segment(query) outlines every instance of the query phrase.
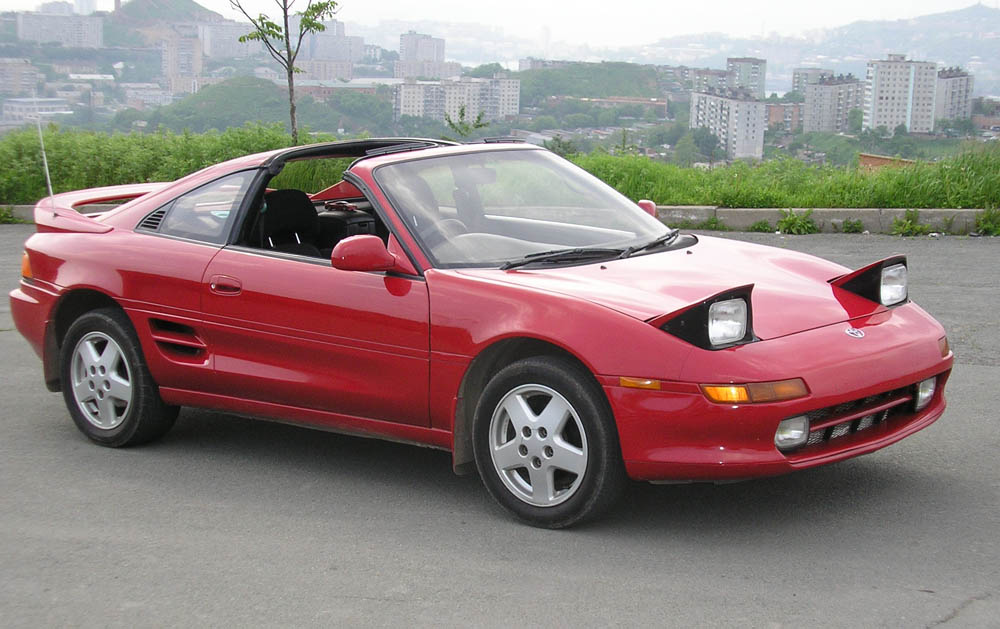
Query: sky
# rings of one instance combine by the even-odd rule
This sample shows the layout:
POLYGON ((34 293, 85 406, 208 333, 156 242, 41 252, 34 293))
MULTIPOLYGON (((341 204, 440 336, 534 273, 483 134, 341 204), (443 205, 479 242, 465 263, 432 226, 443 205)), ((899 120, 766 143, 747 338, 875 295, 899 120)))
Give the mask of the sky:
MULTIPOLYGON (((801 0, 715 0, 711 2, 681 2, 664 0, 505 0, 500 3, 459 0, 342 0, 336 19, 375 26, 382 20, 423 20, 488 24, 503 30, 506 35, 521 38, 548 38, 553 42, 614 46, 651 43, 668 36, 720 31, 735 36, 759 36, 775 33, 783 35, 805 35, 811 30, 835 27, 859 20, 904 19, 963 8, 973 4, 974 0, 846 0, 805 3, 801 0)), ((196 0, 203 6, 231 18, 238 16, 226 0, 196 0)), ((252 13, 275 14, 275 0, 242 0, 252 13)), ((1 10, 32 10, 40 4, 39 0, 0 0, 1 10)), ((95 0, 98 10, 112 9, 114 0, 95 0)), ((1000 0, 984 0, 985 5, 1000 8, 1000 0)), ((297 0, 298 5, 305 6, 307 0, 297 0)))

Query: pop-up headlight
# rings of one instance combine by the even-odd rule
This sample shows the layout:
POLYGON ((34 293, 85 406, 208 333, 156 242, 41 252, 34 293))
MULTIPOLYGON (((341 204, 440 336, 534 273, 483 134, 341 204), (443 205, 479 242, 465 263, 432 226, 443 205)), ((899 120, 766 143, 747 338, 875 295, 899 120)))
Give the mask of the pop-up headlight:
POLYGON ((881 273, 881 280, 880 293, 881 303, 886 306, 890 306, 907 300, 907 268, 905 264, 893 264, 895 265, 883 267, 881 273))
POLYGON ((746 285, 722 292, 683 310, 649 320, 649 324, 659 327, 665 331, 698 347, 709 350, 718 350, 755 341, 752 325, 751 293, 754 285, 746 285))
POLYGON ((885 306, 893 306, 907 302, 908 297, 907 284, 907 264, 905 256, 897 255, 872 264, 847 274, 829 280, 833 285, 885 306))
POLYGON ((711 304, 708 311, 708 334, 709 340, 713 346, 727 345, 743 339, 746 334, 747 320, 747 302, 742 298, 715 302, 711 304))

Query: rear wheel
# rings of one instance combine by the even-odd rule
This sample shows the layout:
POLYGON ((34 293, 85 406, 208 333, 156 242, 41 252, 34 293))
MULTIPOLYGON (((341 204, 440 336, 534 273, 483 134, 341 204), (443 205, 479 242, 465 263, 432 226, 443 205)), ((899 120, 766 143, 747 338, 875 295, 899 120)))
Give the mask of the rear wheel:
POLYGON ((65 402, 76 425, 87 437, 99 444, 112 447, 135 445, 159 438, 171 428, 177 416, 178 408, 164 404, 142 356, 140 345, 129 320, 121 310, 107 308, 86 313, 76 320, 68 330, 61 349, 61 379, 65 402))
POLYGON ((551 357, 535 357, 513 363, 499 372, 489 381, 478 403, 474 424, 474 445, 477 467, 487 489, 499 504, 527 523, 540 527, 561 528, 598 516, 610 507, 622 492, 626 481, 615 426, 605 400, 588 372, 569 360, 551 357))

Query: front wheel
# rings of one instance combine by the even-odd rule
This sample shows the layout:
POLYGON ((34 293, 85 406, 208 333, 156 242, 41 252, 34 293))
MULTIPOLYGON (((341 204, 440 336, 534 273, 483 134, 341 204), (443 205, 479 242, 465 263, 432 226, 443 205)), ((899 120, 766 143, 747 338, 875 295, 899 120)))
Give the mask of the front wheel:
POLYGON ((599 515, 610 507, 620 495, 626 482, 615 426, 606 402, 591 375, 577 364, 561 358, 535 357, 516 362, 499 371, 488 383, 478 403, 474 423, 474 447, 477 466, 487 490, 500 505, 530 525, 550 528, 562 528, 599 515))
POLYGON ((134 445, 159 438, 172 427, 178 413, 178 408, 164 404, 142 356, 138 339, 126 315, 121 310, 108 308, 86 313, 76 320, 68 330, 61 348, 61 381, 65 402, 76 425, 88 438, 101 445, 116 447, 134 445))

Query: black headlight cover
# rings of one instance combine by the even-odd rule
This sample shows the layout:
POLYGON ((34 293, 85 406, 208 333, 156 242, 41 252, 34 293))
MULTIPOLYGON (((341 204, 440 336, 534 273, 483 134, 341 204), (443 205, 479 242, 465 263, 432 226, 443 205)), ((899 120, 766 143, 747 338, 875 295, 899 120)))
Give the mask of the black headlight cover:
MULTIPOLYGON (((828 283, 870 300, 876 303, 881 303, 881 290, 882 272, 884 268, 900 264, 907 266, 906 255, 896 255, 874 263, 842 276, 831 279, 828 283)), ((908 302, 908 298, 892 306, 899 305, 908 302)))
POLYGON ((726 290, 699 303, 672 314, 656 318, 650 322, 672 335, 700 348, 713 351, 750 343, 758 340, 754 334, 752 325, 753 315, 751 293, 754 285, 751 284, 726 290), (709 309, 713 303, 743 298, 747 305, 747 314, 746 331, 744 337, 736 341, 722 345, 713 345, 709 339, 708 321, 709 309))

